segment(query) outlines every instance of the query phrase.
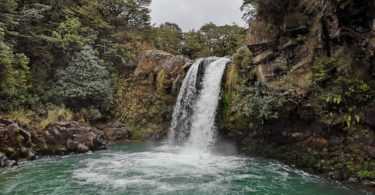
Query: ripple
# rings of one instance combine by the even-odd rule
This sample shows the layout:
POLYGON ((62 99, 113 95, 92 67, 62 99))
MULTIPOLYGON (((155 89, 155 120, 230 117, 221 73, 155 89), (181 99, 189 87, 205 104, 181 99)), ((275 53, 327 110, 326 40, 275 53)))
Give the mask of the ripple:
POLYGON ((162 146, 163 147, 152 147, 141 145, 135 146, 116 146, 106 151, 101 151, 93 154, 72 156, 61 158, 47 158, 37 161, 27 163, 16 168, 7 169, 0 174, 0 194, 114 194, 195 194, 289 194, 338 194, 342 195, 359 194, 367 194, 361 191, 347 188, 338 183, 329 181, 282 164, 262 159, 231 155, 218 155, 187 148, 162 146))

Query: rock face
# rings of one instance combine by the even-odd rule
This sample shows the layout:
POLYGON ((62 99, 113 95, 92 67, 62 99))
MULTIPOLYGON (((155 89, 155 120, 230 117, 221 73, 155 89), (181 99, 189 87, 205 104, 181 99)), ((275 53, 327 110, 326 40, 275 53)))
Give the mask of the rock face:
POLYGON ((155 74, 162 70, 168 72, 171 76, 176 78, 181 72, 183 67, 188 61, 188 59, 182 56, 177 56, 158 50, 148 50, 143 53, 139 56, 139 60, 138 65, 136 70, 136 74, 144 74, 146 75, 155 74))
POLYGON ((174 106, 183 77, 185 73, 184 65, 188 63, 188 59, 181 56, 175 56, 162 51, 154 50, 149 50, 140 55, 138 65, 133 75, 125 81, 126 83, 121 91, 117 104, 120 122, 122 122, 126 127, 113 128, 110 130, 104 130, 108 138, 113 139, 120 139, 120 137, 130 137, 134 139, 159 138, 167 133, 170 124, 174 106))
POLYGON ((375 32, 373 26, 375 7, 374 1, 335 0, 319 1, 291 1, 271 0, 273 6, 262 8, 251 26, 248 47, 254 55, 253 62, 254 68, 250 70, 239 70, 239 75, 243 80, 236 90, 225 90, 218 119, 221 132, 236 141, 243 152, 255 154, 278 159, 316 173, 323 173, 337 180, 347 180, 371 183, 375 182, 375 160, 374 156, 375 140, 375 61, 374 44, 375 32), (276 13, 275 2, 279 2, 276 13))
POLYGON ((12 160, 16 161, 23 160, 32 160, 36 159, 36 155, 63 155, 73 153, 83 153, 92 150, 92 151, 96 150, 105 149, 107 145, 106 141, 104 141, 104 132, 92 127, 74 122, 53 122, 49 123, 45 130, 39 131, 32 130, 30 126, 22 124, 22 123, 10 120, 0 119, 0 166, 8 166, 14 164, 12 160))

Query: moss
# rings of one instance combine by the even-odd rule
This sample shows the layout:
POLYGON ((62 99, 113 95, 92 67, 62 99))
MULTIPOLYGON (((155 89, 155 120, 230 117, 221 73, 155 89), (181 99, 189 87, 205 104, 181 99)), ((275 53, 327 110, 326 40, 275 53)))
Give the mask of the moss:
POLYGON ((169 79, 169 73, 165 70, 163 69, 159 71, 157 75, 157 90, 158 94, 162 94, 166 92, 168 77, 169 79))
POLYGON ((244 47, 239 48, 232 58, 232 63, 228 69, 227 71, 226 78, 226 82, 225 86, 228 91, 233 91, 237 88, 238 84, 241 80, 241 76, 243 76, 239 73, 242 71, 248 71, 252 69, 253 67, 252 62, 253 58, 253 54, 246 46, 242 46, 244 47))
POLYGON ((238 65, 233 63, 229 66, 229 67, 227 71, 226 82, 225 86, 228 91, 234 91, 237 87, 237 86, 239 79, 239 74, 238 65))
POLYGON ((318 83, 320 84, 327 80, 331 78, 332 75, 329 73, 335 69, 337 64, 337 59, 334 57, 330 57, 332 58, 317 58, 313 64, 312 66, 313 80, 318 83))
POLYGON ((357 176, 361 179, 366 179, 375 180, 375 170, 371 171, 365 170, 361 171, 359 171, 357 172, 357 176))

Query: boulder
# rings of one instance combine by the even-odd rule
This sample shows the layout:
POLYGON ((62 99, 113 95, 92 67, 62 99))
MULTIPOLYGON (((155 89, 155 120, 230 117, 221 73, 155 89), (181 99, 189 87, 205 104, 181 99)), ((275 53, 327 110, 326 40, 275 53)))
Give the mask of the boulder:
MULTIPOLYGON (((89 126, 81 125, 77 123, 73 122, 51 122, 47 128, 48 130, 44 132, 44 138, 48 144, 49 144, 53 154, 61 154, 65 154, 67 151, 81 153, 87 152, 89 149, 96 150, 106 148, 107 143, 99 138, 105 134, 103 132, 89 126)), ((41 144, 41 145, 45 150, 45 145, 41 144)))
POLYGON ((4 167, 9 165, 9 161, 6 156, 5 154, 0 152, 0 167, 4 167))
POLYGON ((190 60, 182 56, 176 56, 163 51, 157 50, 148 50, 146 51, 140 55, 139 60, 138 66, 135 72, 139 74, 144 74, 148 75, 152 73, 155 73, 162 69, 168 70, 166 71, 173 76, 178 76, 178 74, 182 71, 184 66, 184 65, 190 60))
POLYGON ((20 146, 19 153, 20 157, 23 158, 27 158, 29 154, 30 150, 31 149, 22 146, 21 148, 20 146))
POLYGON ((71 151, 75 151, 76 150, 79 143, 80 142, 74 141, 73 140, 69 138, 66 142, 66 145, 65 145, 67 149, 71 151))
POLYGON ((76 151, 78 153, 85 153, 89 151, 89 147, 84 144, 78 144, 76 151))
POLYGON ((365 149, 369 155, 371 157, 375 159, 375 147, 370 146, 366 146, 365 149))
POLYGON ((131 135, 129 131, 126 127, 121 125, 116 125, 118 126, 114 126, 106 127, 104 130, 104 138, 109 141, 116 141, 130 139, 131 137, 131 135))
POLYGON ((375 128, 375 109, 370 109, 372 110, 368 110, 364 111, 361 118, 362 118, 362 122, 367 125, 368 125, 373 128, 375 128))

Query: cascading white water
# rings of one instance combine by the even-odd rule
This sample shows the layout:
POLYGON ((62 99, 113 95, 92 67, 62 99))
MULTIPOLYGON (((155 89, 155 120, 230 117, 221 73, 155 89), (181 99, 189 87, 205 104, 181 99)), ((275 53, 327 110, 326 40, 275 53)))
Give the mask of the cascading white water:
POLYGON ((206 59, 200 59, 195 62, 190 69, 183 82, 174 111, 172 124, 171 126, 169 139, 170 143, 174 143, 181 144, 187 139, 186 145, 193 148, 208 151, 215 142, 216 137, 215 118, 217 108, 220 97, 220 90, 222 77, 224 73, 226 64, 231 60, 227 58, 208 58, 206 59), (204 66, 204 74, 202 82, 199 84, 199 75, 200 65, 204 66), (197 83, 202 87, 199 92, 197 88, 197 83))
POLYGON ((225 67, 229 60, 228 58, 221 58, 209 64, 207 68, 202 83, 203 87, 199 96, 197 100, 196 105, 192 119, 191 133, 188 141, 188 145, 196 148, 206 150, 210 150, 215 142, 216 138, 216 134, 215 119, 218 103, 219 103, 221 87, 221 82, 225 69, 225 67))
POLYGON ((173 118, 170 130, 169 131, 169 142, 173 144, 176 143, 181 143, 185 138, 189 132, 188 131, 190 120, 189 122, 190 117, 193 103, 196 96, 196 92, 197 90, 196 85, 198 74, 199 66, 203 59, 199 59, 191 66, 182 84, 173 113, 173 118))

